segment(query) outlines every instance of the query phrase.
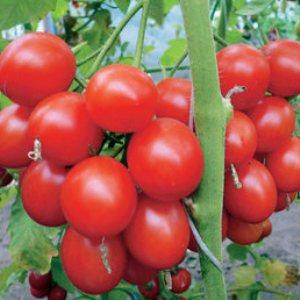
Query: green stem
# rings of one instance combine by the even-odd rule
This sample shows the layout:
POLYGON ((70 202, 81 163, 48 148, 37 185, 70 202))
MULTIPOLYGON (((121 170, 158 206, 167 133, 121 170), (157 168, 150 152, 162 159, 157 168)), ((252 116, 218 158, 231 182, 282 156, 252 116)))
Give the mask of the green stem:
MULTIPOLYGON (((219 84, 212 29, 210 24, 209 15, 209 0, 181 0, 181 4, 184 20, 185 29, 187 37, 189 57, 190 59, 193 83, 195 104, 195 119, 196 129, 203 149, 205 160, 205 168, 201 184, 194 197, 195 209, 195 220, 199 231, 205 243, 218 260, 222 261, 221 220, 223 197, 224 165, 224 138, 226 123, 225 116, 219 84)), ((205 289, 206 299, 226 299, 226 292, 224 278, 223 274, 214 265, 205 254, 199 252, 201 267, 205 289)))
POLYGON ((179 68, 180 66, 188 55, 187 48, 182 55, 174 66, 171 70, 169 74, 169 77, 173 77, 176 72, 179 68))
POLYGON ((84 88, 86 87, 86 83, 85 82, 79 75, 80 74, 76 74, 76 77, 75 75, 74 79, 78 84, 84 88))
MULTIPOLYGON (((170 71, 174 69, 174 66, 170 66, 166 67, 156 66, 158 67, 152 67, 145 70, 148 73, 160 73, 164 71, 170 71)), ((189 70, 190 68, 190 66, 188 65, 183 65, 185 66, 180 66, 176 69, 179 70, 189 70)))
POLYGON ((220 0, 216 0, 214 3, 210 12, 210 20, 213 20, 215 15, 215 13, 220 3, 220 0))
MULTIPOLYGON (((233 0, 223 0, 221 3, 221 13, 218 24, 217 28, 217 32, 218 36, 224 39, 226 38, 226 33, 227 25, 230 14, 230 12, 232 4, 231 1, 233 0)), ((218 50, 222 49, 221 45, 218 45, 217 48, 218 50)))
POLYGON ((139 67, 140 67, 142 58, 144 42, 146 28, 149 11, 150 3, 151 0, 144 0, 143 3, 143 11, 139 28, 138 37, 136 46, 135 57, 133 64, 134 66, 139 67))
POLYGON ((218 35, 219 34, 214 33, 214 40, 221 46, 225 47, 229 45, 227 41, 218 35))

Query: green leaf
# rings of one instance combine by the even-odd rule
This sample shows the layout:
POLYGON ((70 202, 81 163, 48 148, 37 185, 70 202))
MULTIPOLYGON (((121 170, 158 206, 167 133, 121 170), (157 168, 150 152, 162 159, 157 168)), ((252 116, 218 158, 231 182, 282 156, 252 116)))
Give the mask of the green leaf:
POLYGON ((17 190, 16 186, 8 186, 0 189, 0 210, 4 207, 13 199, 17 196, 17 190))
POLYGON ((57 0, 56 8, 55 9, 52 14, 54 20, 58 21, 59 19, 60 18, 65 15, 68 9, 68 1, 66 0, 57 0))
POLYGON ((164 4, 162 0, 151 0, 150 3, 149 12, 149 16, 154 19, 157 23, 158 25, 162 25, 164 18, 164 4))
POLYGON ((9 43, 9 41, 5 39, 4 40, 1 36, 0 39, 0 53, 9 43))
POLYGON ((164 13, 165 15, 169 13, 169 12, 173 7, 174 6, 179 4, 179 1, 177 0, 165 0, 163 1, 164 7, 164 13))
POLYGON ((1 110, 7 106, 10 106, 8 105, 12 104, 11 100, 6 97, 5 95, 0 92, 0 110, 1 110))
POLYGON ((255 15, 259 14, 265 10, 274 0, 254 0, 247 3, 235 12, 236 14, 241 15, 248 16, 255 15))
POLYGON ((169 41, 169 46, 166 50, 161 57, 161 64, 164 66, 171 66, 175 64, 180 58, 183 54, 186 48, 186 40, 183 38, 178 38, 169 41))
POLYGON ((127 13, 126 12, 130 4, 130 0, 114 0, 115 3, 118 7, 123 13, 127 13))
POLYGON ((240 266, 234 270, 234 275, 235 281, 234 283, 235 287, 239 288, 243 288, 248 287, 255 283, 256 281, 256 269, 250 266, 240 266))
POLYGON ((18 24, 22 24, 38 20, 46 16, 48 13, 56 8, 56 0, 38 0, 40 1, 32 0, 0 0, 0 30, 8 29, 18 24))
POLYGON ((227 246, 227 251, 229 255, 231 261, 237 260, 242 261, 246 260, 248 252, 248 251, 247 247, 238 245, 233 243, 227 246))

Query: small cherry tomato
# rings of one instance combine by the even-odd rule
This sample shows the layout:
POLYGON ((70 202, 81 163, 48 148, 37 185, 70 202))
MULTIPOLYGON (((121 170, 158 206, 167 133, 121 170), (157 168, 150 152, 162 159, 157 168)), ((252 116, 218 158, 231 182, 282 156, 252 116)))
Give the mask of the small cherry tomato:
POLYGON ((186 269, 182 269, 183 268, 180 269, 171 275, 172 281, 172 287, 171 291, 175 293, 182 293, 186 291, 190 287, 192 278, 190 272, 186 269))
POLYGON ((3 187, 8 185, 12 182, 13 178, 6 170, 6 169, 0 167, 0 187, 3 187))
POLYGON ((277 204, 275 210, 277 212, 287 209, 291 203, 295 200, 297 194, 296 192, 292 193, 287 193, 278 191, 277 204))
POLYGON ((61 287, 59 286, 54 286, 51 290, 48 297, 48 300, 65 300, 67 296, 67 291, 61 287))
POLYGON ((29 277, 29 286, 37 290, 49 290, 51 286, 52 278, 51 272, 49 272, 45 274, 42 275, 34 272, 30 272, 29 277))
POLYGON ((160 292, 159 282, 158 278, 156 278, 147 283, 142 285, 139 285, 138 288, 139 292, 147 299, 156 299, 156 296, 158 296, 160 292))
POLYGON ((30 291, 31 295, 35 298, 42 298, 46 297, 49 293, 50 290, 49 289, 43 290, 39 290, 32 287, 30 287, 30 291))

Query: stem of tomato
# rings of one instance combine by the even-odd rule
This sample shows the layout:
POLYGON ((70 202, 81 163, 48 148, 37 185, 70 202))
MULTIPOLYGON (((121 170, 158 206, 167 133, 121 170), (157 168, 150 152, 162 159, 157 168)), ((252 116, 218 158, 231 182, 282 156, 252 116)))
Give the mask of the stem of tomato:
POLYGON ((176 72, 179 68, 185 59, 188 55, 187 48, 182 55, 171 70, 169 74, 169 77, 173 77, 176 72))

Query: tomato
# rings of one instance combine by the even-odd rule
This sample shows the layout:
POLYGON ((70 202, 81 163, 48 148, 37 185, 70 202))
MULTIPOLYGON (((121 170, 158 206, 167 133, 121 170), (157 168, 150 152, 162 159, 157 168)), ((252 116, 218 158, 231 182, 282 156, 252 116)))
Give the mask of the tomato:
POLYGON ((72 165, 86 158, 99 149, 103 140, 103 136, 102 132, 91 120, 85 108, 85 99, 80 94, 68 92, 64 92, 52 96, 39 103, 33 111, 30 117, 29 124, 29 132, 32 138, 40 138, 42 145, 42 157, 59 165, 72 165))
POLYGON ((150 281, 156 277, 158 272, 157 270, 141 264, 136 260, 132 257, 130 257, 128 261, 127 268, 124 277, 125 280, 131 284, 142 285, 150 281))
POLYGON ((295 200, 297 194, 296 192, 292 193, 287 193, 278 191, 277 204, 275 210, 277 212, 287 209, 291 203, 295 200))
POLYGON ((34 272, 30 272, 29 275, 29 286, 37 290, 47 290, 51 287, 52 277, 51 272, 49 272, 45 274, 42 275, 34 272))
POLYGON ((14 104, 7 107, 0 111, 0 166, 7 168, 21 168, 27 166, 30 162, 27 153, 31 150, 32 146, 32 141, 29 137, 28 132, 28 120, 30 115, 30 111, 28 109, 15 104, 14 104))
POLYGON ((249 163, 237 167, 237 172, 242 186, 241 190, 236 188, 229 172, 227 172, 225 179, 224 205, 229 214, 245 222, 254 223, 262 222, 266 219, 273 213, 276 206, 277 192, 275 183, 270 173, 264 165, 255 160, 251 160, 249 163))
POLYGON ((201 179, 204 166, 204 160, 201 147, 196 137, 190 129, 181 122, 168 118, 162 118, 151 122, 144 130, 138 133, 134 134, 129 144, 127 152, 127 161, 130 172, 136 182, 146 194, 155 199, 163 201, 176 201, 191 194, 197 187, 201 179))
POLYGON ((100 248, 103 238, 91 240, 81 235, 70 227, 66 231, 61 244, 60 253, 63 267, 66 274, 75 287, 88 294, 101 294, 111 290, 120 282, 125 272, 127 265, 127 256, 126 251, 120 236, 106 237, 104 239, 104 244, 107 251, 107 260, 112 272, 109 274, 102 261, 100 248))
POLYGON ((228 230, 228 238, 234 242, 241 245, 246 245, 257 242, 261 236, 263 231, 262 223, 258 223, 254 224, 244 222, 233 217, 229 217, 228 230))
POLYGON ((22 105, 33 107, 41 100, 53 94, 67 90, 71 83, 74 77, 76 69, 76 63, 75 58, 71 50, 65 42, 60 38, 52 34, 48 33, 35 32, 27 34, 15 40, 7 46, 1 54, 0 65, 0 89, 7 97, 22 105))
POLYGON ((225 144, 225 162, 226 166, 230 166, 232 164, 236 165, 248 162, 253 156, 255 152, 257 145, 257 135, 255 127, 253 123, 249 117, 243 113, 238 111, 234 111, 233 116, 227 125, 226 131, 225 144))
POLYGON ((0 167, 0 187, 3 187, 8 185, 13 181, 13 177, 6 171, 7 170, 0 167))
POLYGON ((187 217, 181 202, 166 203, 155 201, 142 194, 138 202, 138 206, 134 216, 124 233, 125 242, 131 255, 141 263, 155 269, 163 269, 170 268, 179 263, 184 256, 189 242, 190 231, 187 217))
POLYGON ((62 189, 61 200, 62 209, 67 220, 75 230, 84 235, 91 238, 99 238, 102 236, 113 235, 117 234, 126 228, 132 217, 136 208, 137 198, 135 187, 126 168, 121 163, 110 157, 101 156, 87 159, 81 162, 71 169, 68 174, 62 189))
POLYGON ((284 39, 285 40, 278 40, 270 43, 261 49, 267 58, 270 66, 271 72, 269 90, 274 95, 283 97, 292 96, 300 93, 300 43, 296 41, 284 39))
POLYGON ((266 161, 267 166, 274 178, 277 186, 280 191, 289 192, 295 192, 300 190, 300 139, 295 137, 294 137, 287 141, 280 147, 275 151, 271 153, 267 156, 266 161))
POLYGON ((232 98, 232 103, 237 110, 247 110, 253 107, 264 95, 267 89, 270 78, 270 69, 266 59, 262 53, 251 46, 243 44, 235 44, 222 49, 222 50, 217 53, 217 58, 222 96, 223 94, 224 98, 230 89, 231 90, 234 86, 238 85, 246 87, 246 91, 235 95, 232 98))
POLYGON ((270 220, 271 219, 268 219, 263 222, 262 223, 262 227, 263 231, 262 232, 261 239, 262 239, 270 235, 271 235, 272 231, 272 224, 270 220))
POLYGON ((49 290, 39 290, 32 287, 30 287, 30 291, 31 295, 35 298, 42 298, 46 297, 49 293, 49 290))
POLYGON ((24 208, 30 217, 36 222, 45 226, 59 226, 66 223, 60 204, 60 195, 63 182, 64 183, 67 172, 63 167, 59 167, 46 161, 41 161, 37 162, 33 162, 27 169, 22 179, 21 188, 22 201, 24 208))
POLYGON ((159 117, 168 117, 176 119, 188 125, 189 121, 189 115, 192 93, 192 82, 189 80, 181 78, 166 78, 159 82, 157 86, 159 96, 158 99, 158 103, 156 111, 156 115, 159 117))
POLYGON ((67 296, 67 291, 61 287, 60 286, 56 286, 52 288, 49 294, 48 299, 49 300, 65 300, 67 296))
POLYGON ((251 112, 249 115, 253 122, 256 128, 258 139, 257 152, 272 152, 287 140, 289 139, 293 132, 295 128, 295 114, 293 109, 291 105, 284 99, 276 97, 265 97, 263 101, 258 104, 251 112))
POLYGON ((128 65, 122 65, 114 64, 105 67, 100 70, 92 77, 87 86, 86 92, 87 104, 87 108, 92 118, 100 127, 110 131, 126 133, 140 131, 150 122, 154 115, 158 96, 156 87, 151 79, 147 74, 136 68, 128 65))
POLYGON ((149 282, 143 285, 139 285, 138 288, 139 292, 147 299, 156 299, 156 296, 158 296, 160 292, 160 290, 159 281, 157 277, 149 282))
POLYGON ((172 287, 171 291, 175 293, 182 293, 186 291, 190 287, 191 283, 191 276, 190 272, 186 269, 182 269, 183 268, 180 269, 171 275, 172 279, 172 287))

